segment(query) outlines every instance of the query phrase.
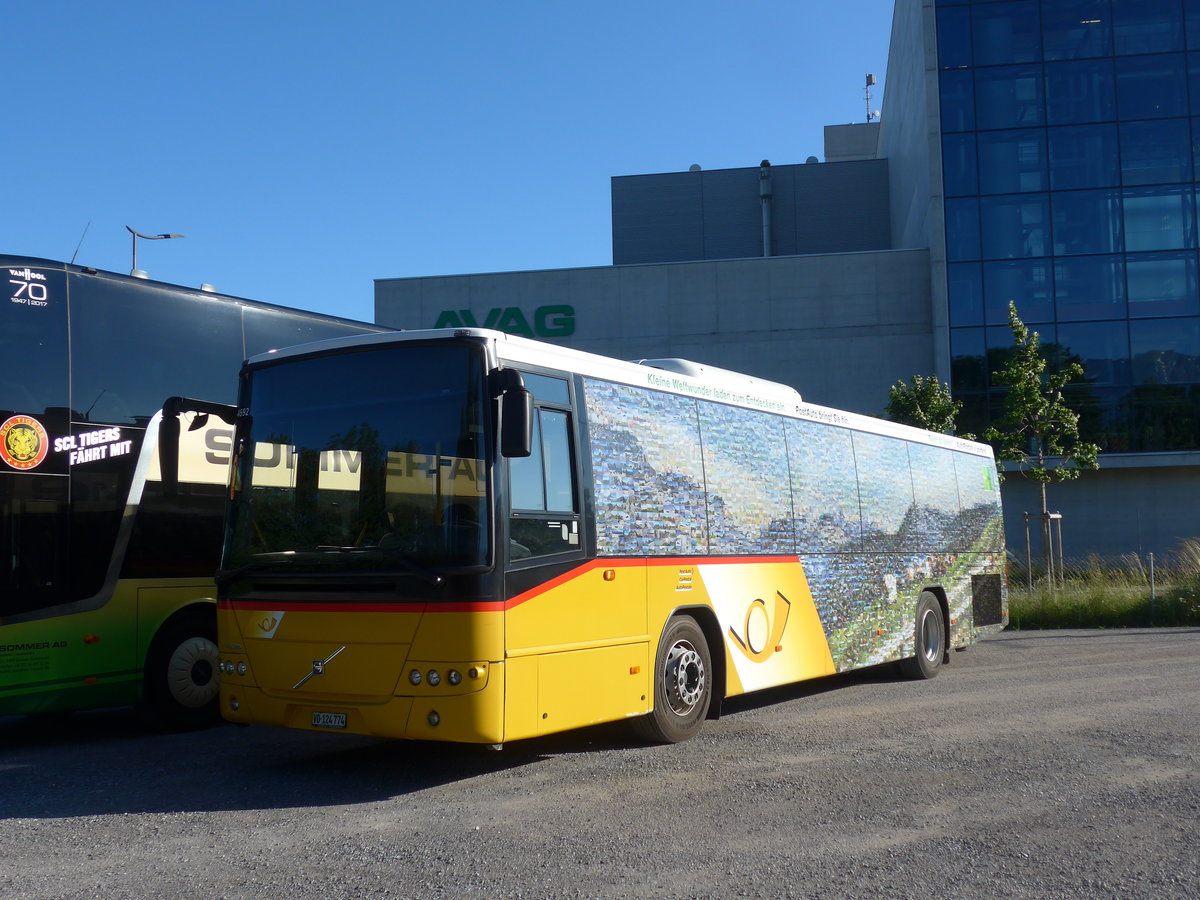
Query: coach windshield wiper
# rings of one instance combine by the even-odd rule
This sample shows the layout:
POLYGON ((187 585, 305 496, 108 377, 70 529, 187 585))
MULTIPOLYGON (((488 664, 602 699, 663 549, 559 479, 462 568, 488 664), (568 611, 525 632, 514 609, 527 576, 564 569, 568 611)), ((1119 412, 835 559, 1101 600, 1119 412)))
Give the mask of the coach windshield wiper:
POLYGON ((245 564, 232 569, 218 570, 213 577, 217 586, 222 586, 231 580, 253 569, 295 565, 295 556, 289 556, 285 558, 262 560, 245 564))
POLYGON ((348 554, 357 553, 379 553, 395 561, 407 572, 418 576, 432 585, 437 586, 443 584, 444 578, 441 574, 416 563, 401 554, 398 548, 394 549, 376 545, 372 546, 354 546, 320 545, 315 549, 322 552, 335 552, 348 554))

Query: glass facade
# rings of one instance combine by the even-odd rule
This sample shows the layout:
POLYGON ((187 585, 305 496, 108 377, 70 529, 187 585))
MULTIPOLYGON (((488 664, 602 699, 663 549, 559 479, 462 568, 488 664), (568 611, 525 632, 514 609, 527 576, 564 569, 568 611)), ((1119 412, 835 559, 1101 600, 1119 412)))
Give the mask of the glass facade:
POLYGON ((1012 344, 1005 313, 1013 300, 1023 320, 1039 333, 1053 360, 1078 360, 1086 380, 1070 389, 1086 436, 1107 452, 1200 449, 1200 272, 1196 176, 1200 169, 1200 0, 936 0, 952 383, 964 406, 961 427, 979 432, 1000 411, 1003 397, 990 378, 1012 344))

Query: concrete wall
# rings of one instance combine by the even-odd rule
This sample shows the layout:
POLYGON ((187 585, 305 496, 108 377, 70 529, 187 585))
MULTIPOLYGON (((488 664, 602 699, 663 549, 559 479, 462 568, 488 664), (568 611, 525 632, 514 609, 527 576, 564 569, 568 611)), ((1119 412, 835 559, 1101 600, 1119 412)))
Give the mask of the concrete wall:
POLYGON ((871 159, 879 157, 878 149, 880 126, 878 122, 825 126, 823 138, 825 162, 832 162, 871 159))
POLYGON ((941 156, 941 139, 936 50, 936 17, 933 0, 896 0, 893 22, 881 122, 879 155, 889 160, 892 233, 896 248, 921 247, 930 250, 932 319, 936 375, 949 382, 949 336, 941 156))
MULTIPOLYGON (((1157 557, 1174 550, 1182 539, 1200 537, 1200 519, 1194 499, 1200 496, 1200 452, 1101 457, 1101 469, 1083 472, 1075 481, 1051 484, 1048 489, 1048 508, 1061 513, 1064 554, 1067 559, 1080 559, 1092 553, 1110 557, 1131 553, 1145 554, 1153 551, 1157 557)), ((1002 488, 1008 548, 1017 556, 1024 559, 1025 541, 1023 513, 1039 514, 1041 497, 1035 484, 1014 473, 1007 475, 1002 488)), ((1030 523, 1034 559, 1040 558, 1039 522, 1030 523)))
POLYGON ((551 338, 554 342, 618 358, 681 357, 792 385, 811 402, 873 414, 880 413, 887 402, 887 388, 898 379, 932 371, 932 351, 929 340, 928 259, 924 251, 873 252, 419 278, 376 280, 376 322, 407 328, 433 327, 449 310, 465 325, 464 310, 476 324, 497 323, 509 308, 521 311, 522 319, 533 327, 539 309, 568 306, 574 311, 574 334, 551 338))

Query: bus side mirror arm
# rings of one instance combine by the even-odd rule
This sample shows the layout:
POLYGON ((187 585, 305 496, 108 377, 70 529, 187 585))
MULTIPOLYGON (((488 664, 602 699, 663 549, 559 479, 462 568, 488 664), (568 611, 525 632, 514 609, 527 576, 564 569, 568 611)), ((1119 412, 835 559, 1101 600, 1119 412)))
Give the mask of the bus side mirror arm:
POLYGON ((167 399, 163 406, 163 413, 159 428, 158 447, 162 488, 165 496, 178 496, 178 489, 180 424, 178 416, 183 412, 196 412, 205 415, 215 415, 232 426, 236 423, 236 406, 174 396, 167 399))

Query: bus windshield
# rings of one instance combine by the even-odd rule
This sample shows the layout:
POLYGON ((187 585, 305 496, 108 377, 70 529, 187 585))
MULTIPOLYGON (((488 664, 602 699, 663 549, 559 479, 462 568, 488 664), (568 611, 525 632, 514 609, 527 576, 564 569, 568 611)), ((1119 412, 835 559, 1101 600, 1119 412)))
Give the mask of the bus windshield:
POLYGON ((239 426, 231 524, 223 562, 227 578, 246 570, 258 575, 329 572, 424 573, 486 565, 490 548, 483 353, 475 347, 442 343, 395 346, 319 357, 252 370, 242 406, 249 410, 239 426))

